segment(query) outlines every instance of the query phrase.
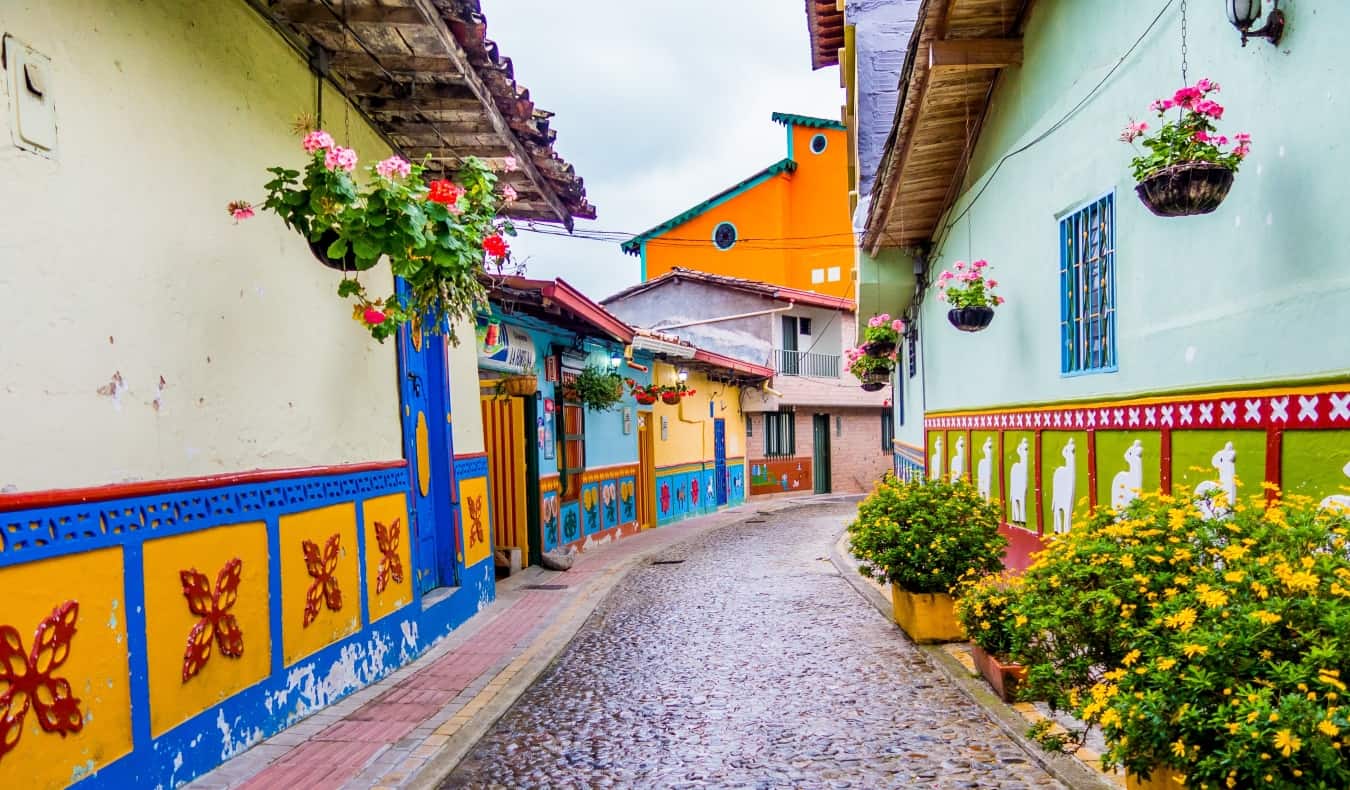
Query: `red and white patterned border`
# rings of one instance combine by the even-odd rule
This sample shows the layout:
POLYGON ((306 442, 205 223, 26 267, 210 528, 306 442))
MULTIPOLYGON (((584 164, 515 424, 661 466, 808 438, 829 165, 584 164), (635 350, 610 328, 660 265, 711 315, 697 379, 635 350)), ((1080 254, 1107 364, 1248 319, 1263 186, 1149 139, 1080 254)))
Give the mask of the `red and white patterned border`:
POLYGON ((1228 429, 1313 429, 1350 428, 1350 388, 1319 392, 1252 393, 1180 398, 1173 401, 1150 400, 1141 404, 1118 403, 1033 409, 985 414, 928 417, 925 421, 926 429, 1100 430, 1160 429, 1183 430, 1228 429))

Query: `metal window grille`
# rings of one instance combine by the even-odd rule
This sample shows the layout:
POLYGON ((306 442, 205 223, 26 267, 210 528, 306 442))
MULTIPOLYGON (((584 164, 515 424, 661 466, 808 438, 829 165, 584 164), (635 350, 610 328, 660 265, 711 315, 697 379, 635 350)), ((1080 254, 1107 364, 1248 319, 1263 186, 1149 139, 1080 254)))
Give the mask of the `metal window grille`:
POLYGON ((794 414, 790 411, 781 410, 775 413, 765 413, 765 452, 767 457, 792 457, 795 453, 795 425, 794 414))
POLYGON ((894 415, 892 411, 888 409, 881 412, 881 448, 884 453, 892 453, 894 448, 893 442, 894 436, 894 415))
POLYGON ((910 328, 907 338, 908 375, 911 379, 916 376, 917 368, 917 326, 910 328))
POLYGON ((1114 194, 1110 193, 1065 216, 1060 220, 1061 348, 1061 373, 1066 375, 1117 370, 1115 338, 1115 231, 1114 194))

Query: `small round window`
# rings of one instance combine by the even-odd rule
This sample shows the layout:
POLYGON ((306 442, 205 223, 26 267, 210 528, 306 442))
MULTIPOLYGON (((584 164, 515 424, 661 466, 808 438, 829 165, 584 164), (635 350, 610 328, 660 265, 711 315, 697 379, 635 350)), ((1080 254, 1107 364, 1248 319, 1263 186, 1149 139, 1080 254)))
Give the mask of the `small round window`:
POLYGON ((816 154, 821 154, 826 150, 828 141, 825 135, 821 134, 817 134, 811 138, 810 145, 811 151, 816 154))
POLYGON ((715 227, 712 240, 716 247, 721 250, 729 250, 737 242, 737 230, 733 224, 726 222, 722 222, 715 227))

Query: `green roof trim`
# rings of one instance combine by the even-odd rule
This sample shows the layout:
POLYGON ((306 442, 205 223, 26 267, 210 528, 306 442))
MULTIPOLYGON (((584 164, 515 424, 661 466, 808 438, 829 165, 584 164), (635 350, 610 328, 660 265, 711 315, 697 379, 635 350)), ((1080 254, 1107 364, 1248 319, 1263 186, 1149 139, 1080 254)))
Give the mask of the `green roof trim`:
POLYGON ((623 243, 620 249, 631 255, 639 255, 645 242, 685 223, 707 211, 758 185, 780 174, 794 172, 798 164, 790 158, 786 158, 762 170, 668 220, 623 243))
POLYGON ((840 130, 845 130, 847 126, 836 120, 786 113, 774 112, 772 116, 772 121, 785 125, 797 125, 812 128, 818 128, 840 130))

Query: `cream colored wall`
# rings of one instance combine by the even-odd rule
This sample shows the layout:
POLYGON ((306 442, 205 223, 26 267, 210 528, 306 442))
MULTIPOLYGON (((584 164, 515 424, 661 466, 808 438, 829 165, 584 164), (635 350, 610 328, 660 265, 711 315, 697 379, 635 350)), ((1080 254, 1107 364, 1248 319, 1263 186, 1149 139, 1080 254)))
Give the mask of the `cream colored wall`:
POLYGON ((456 325, 456 333, 461 343, 457 346, 446 341, 448 351, 452 423, 452 437, 455 455, 460 455, 485 452, 485 446, 478 373, 477 347, 475 343, 474 325, 466 320, 456 325))
MULTIPOLYGON (((268 468, 394 459, 401 456, 395 344, 372 342, 335 293, 340 275, 317 264, 301 240, 268 213, 235 227, 224 211, 229 199, 261 200, 267 165, 303 165, 303 154, 289 128, 299 112, 314 110, 314 82, 302 60, 241 0, 145 0, 134 2, 49 1, 0 4, 0 28, 53 58, 51 82, 59 120, 59 159, 52 161, 13 148, 6 128, 0 136, 0 332, 0 488, 26 490, 268 468)), ((386 152, 375 136, 332 92, 324 100, 326 126, 341 142, 353 144, 369 164, 386 152)), ((379 293, 392 289, 387 268, 364 274, 379 293)))

